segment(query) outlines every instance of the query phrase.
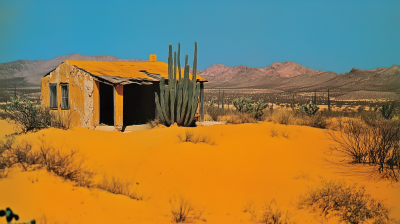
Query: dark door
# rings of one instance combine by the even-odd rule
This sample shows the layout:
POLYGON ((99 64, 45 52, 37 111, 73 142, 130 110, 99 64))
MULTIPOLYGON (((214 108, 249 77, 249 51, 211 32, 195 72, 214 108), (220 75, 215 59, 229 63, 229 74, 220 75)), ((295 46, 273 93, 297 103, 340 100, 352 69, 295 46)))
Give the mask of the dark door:
POLYGON ((100 96, 100 124, 104 124, 112 126, 114 126, 114 89, 112 85, 105 84, 100 82, 99 88, 100 96))
POLYGON ((124 95, 123 102, 123 120, 124 126, 139 124, 144 124, 151 120, 155 119, 155 112, 156 108, 155 103, 155 96, 154 92, 159 92, 159 87, 158 83, 156 84, 146 85, 132 84, 124 85, 123 94, 124 95))

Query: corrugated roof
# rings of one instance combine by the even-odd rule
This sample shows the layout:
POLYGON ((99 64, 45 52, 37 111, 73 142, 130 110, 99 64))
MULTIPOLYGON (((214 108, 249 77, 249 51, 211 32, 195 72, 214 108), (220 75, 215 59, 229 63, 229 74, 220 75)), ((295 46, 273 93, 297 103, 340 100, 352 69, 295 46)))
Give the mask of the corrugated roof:
MULTIPOLYGON (((164 62, 125 62, 103 61, 89 61, 69 60, 65 61, 73 65, 94 75, 101 76, 108 76, 126 78, 131 78, 139 80, 159 81, 159 76, 164 77, 168 79, 168 64, 164 62)), ((200 81, 207 82, 207 80, 197 75, 197 80, 200 81)), ((192 79, 192 74, 190 73, 188 78, 192 79)), ((177 70, 177 79, 179 79, 179 74, 177 70)), ((183 76, 184 69, 181 69, 182 75, 183 76)))

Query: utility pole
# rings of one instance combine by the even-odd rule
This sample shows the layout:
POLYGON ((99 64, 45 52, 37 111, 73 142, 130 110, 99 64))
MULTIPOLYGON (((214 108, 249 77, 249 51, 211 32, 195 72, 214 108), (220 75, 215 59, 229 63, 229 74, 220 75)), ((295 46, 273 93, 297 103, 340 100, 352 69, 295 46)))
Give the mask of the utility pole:
POLYGON ((328 111, 330 111, 331 110, 330 105, 330 97, 329 88, 328 91, 328 111))

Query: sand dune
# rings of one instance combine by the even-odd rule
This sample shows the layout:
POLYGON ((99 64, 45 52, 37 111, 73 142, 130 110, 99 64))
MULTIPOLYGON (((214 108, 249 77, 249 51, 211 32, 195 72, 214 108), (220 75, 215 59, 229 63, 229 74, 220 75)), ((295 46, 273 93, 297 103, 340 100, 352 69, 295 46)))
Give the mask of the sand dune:
MULTIPOLYGON (((219 125, 191 128, 172 127, 166 128, 158 127, 153 129, 126 133, 97 131, 80 128, 74 128, 66 131, 52 128, 18 137, 36 144, 40 143, 39 138, 45 139, 46 143, 65 151, 72 149, 79 149, 79 153, 85 156, 85 165, 97 173, 94 180, 98 182, 104 173, 135 182, 133 189, 145 199, 138 201, 122 195, 116 195, 94 188, 74 187, 74 183, 66 181, 44 170, 24 172, 17 168, 13 169, 7 178, 0 179, 0 208, 10 207, 21 217, 21 221, 40 220, 46 217, 48 223, 170 223, 172 218, 170 198, 182 196, 192 204, 200 218, 191 220, 195 223, 253 223, 250 212, 244 212, 246 206, 253 203, 256 212, 261 214, 263 205, 274 199, 281 210, 289 212, 298 223, 320 223, 320 218, 304 210, 297 210, 295 205, 299 196, 310 187, 317 185, 322 178, 331 179, 344 179, 351 183, 358 183, 366 186, 367 191, 376 198, 385 200, 386 204, 393 207, 392 216, 400 219, 400 187, 392 186, 390 181, 372 181, 367 179, 372 173, 370 167, 342 165, 339 157, 330 154, 328 149, 331 142, 326 137, 323 130, 309 127, 280 125, 267 122, 261 122, 257 124, 219 125), (211 144, 201 143, 181 142, 178 136, 185 134, 186 130, 193 131, 195 136, 208 136, 211 144), (279 136, 271 137, 271 129, 279 136), (281 133, 287 133, 289 138, 283 137, 281 133)), ((12 126, 0 120, 0 137, 11 133, 12 126)), ((332 219, 327 223, 336 223, 338 220, 332 219)))

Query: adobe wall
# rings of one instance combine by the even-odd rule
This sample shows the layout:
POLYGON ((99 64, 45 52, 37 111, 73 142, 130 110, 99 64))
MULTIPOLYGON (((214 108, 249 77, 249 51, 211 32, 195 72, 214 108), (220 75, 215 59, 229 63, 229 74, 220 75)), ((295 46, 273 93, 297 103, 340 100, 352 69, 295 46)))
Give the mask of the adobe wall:
POLYGON ((94 106, 94 99, 96 94, 94 94, 95 82, 89 74, 75 67, 67 62, 64 62, 47 76, 41 79, 41 103, 46 106, 50 106, 50 94, 49 83, 57 83, 57 97, 58 109, 54 110, 66 117, 70 114, 72 126, 77 126, 90 128, 94 128, 94 124, 95 122, 93 118, 94 106), (60 83, 69 83, 69 110, 61 110, 61 90, 60 83))

